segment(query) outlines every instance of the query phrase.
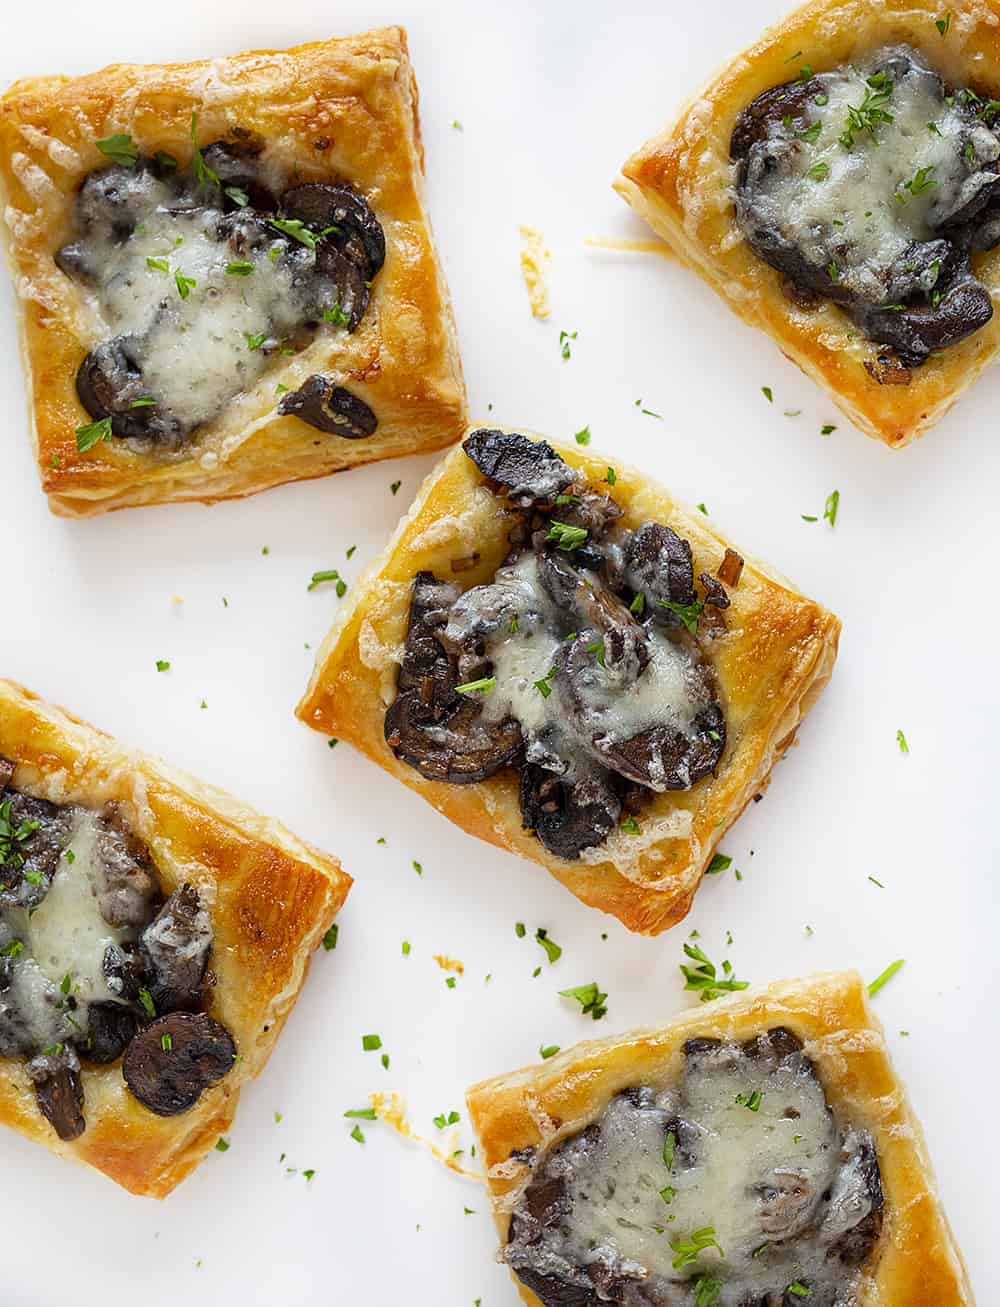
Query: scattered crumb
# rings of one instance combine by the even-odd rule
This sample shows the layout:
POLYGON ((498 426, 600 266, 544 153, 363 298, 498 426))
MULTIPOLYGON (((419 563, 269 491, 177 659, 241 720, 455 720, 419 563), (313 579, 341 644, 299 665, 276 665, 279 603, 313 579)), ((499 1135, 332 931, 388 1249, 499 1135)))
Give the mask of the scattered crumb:
POLYGON ((435 961, 442 970, 449 971, 453 971, 463 976, 465 968, 463 963, 459 960, 443 954, 435 954, 433 957, 435 961))
POLYGON ((522 225, 519 228, 521 242, 520 261, 521 274, 527 291, 532 315, 537 319, 546 319, 550 312, 547 287, 545 279, 548 265, 551 259, 551 253, 546 246, 542 232, 538 229, 530 226, 522 225))
POLYGON ((676 260, 678 256, 665 242, 654 240, 635 240, 604 237, 591 237, 585 239, 584 244, 589 247, 620 252, 652 253, 669 260, 676 260))
POLYGON ((184 596, 177 594, 171 595, 171 603, 176 606, 182 605, 184 602, 184 596))
POLYGON ((387 1095, 379 1092, 369 1094, 369 1102, 379 1119, 390 1126, 401 1136, 419 1144, 429 1150, 434 1157, 449 1169, 467 1178, 483 1181, 482 1172, 469 1170, 461 1166, 453 1154, 449 1155, 437 1146, 435 1142, 415 1132, 406 1120, 404 1103, 400 1095, 394 1092, 387 1095))

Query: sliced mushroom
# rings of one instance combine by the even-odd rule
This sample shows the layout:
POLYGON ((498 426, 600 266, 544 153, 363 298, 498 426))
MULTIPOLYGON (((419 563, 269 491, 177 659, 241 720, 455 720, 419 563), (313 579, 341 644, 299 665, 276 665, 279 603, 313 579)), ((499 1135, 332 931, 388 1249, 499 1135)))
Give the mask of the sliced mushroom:
POLYGON ((201 1005, 203 988, 212 941, 211 922, 195 888, 185 883, 171 894, 155 918, 142 933, 139 946, 144 968, 150 979, 149 987, 156 1011, 162 1013, 183 1009, 195 1009, 201 1005))
POLYGON ((236 1046, 228 1031, 218 1022, 204 1013, 173 1012, 154 1021, 133 1039, 126 1048, 122 1068, 125 1081, 134 1097, 155 1114, 167 1117, 184 1113, 192 1108, 205 1090, 223 1078, 231 1069, 236 1057, 236 1046))
POLYGON ((253 142, 241 141, 218 141, 204 147, 201 152, 204 164, 219 180, 222 190, 221 198, 227 207, 239 209, 245 207, 229 192, 235 189, 245 194, 251 207, 260 211, 273 212, 277 207, 275 197, 266 182, 259 162, 260 146, 253 142))
POLYGON ((285 191, 281 198, 281 209, 287 217, 301 221, 321 234, 333 227, 330 237, 354 261, 358 261, 358 252, 362 250, 367 263, 367 280, 372 280, 384 264, 386 249, 383 229, 363 196, 348 184, 305 183, 285 191))
POLYGON ((884 1217, 884 1196, 879 1165, 873 1137, 866 1131, 852 1131, 843 1143, 848 1164, 840 1173, 829 1197, 829 1207, 823 1225, 823 1234, 834 1240, 829 1252, 845 1265, 854 1267, 863 1264, 881 1234, 884 1217))
POLYGON ((294 415, 320 431, 350 439, 360 439, 373 435, 378 425, 378 420, 372 410, 361 400, 345 388, 334 384, 328 377, 316 374, 309 377, 298 389, 283 396, 278 410, 281 415, 294 415))
POLYGON ((385 739, 393 753, 429 779, 459 784, 477 783, 516 763, 524 749, 520 725, 512 717, 498 723, 485 723, 481 717, 481 706, 472 696, 464 697, 459 706, 436 722, 429 722, 421 704, 418 690, 399 694, 385 716, 385 739))
POLYGON ((84 1097, 79 1060, 70 1045, 58 1045, 52 1050, 46 1050, 32 1058, 27 1065, 27 1073, 34 1085, 36 1097, 40 1111, 53 1127, 62 1141, 76 1140, 84 1131, 87 1125, 83 1114, 84 1097))
POLYGON ((669 527, 660 523, 646 521, 632 534, 625 551, 625 578, 632 591, 645 594, 647 611, 654 620, 664 625, 677 627, 682 625, 682 619, 663 604, 668 603, 687 606, 695 601, 693 562, 690 544, 669 527))
POLYGON ((546 550, 539 555, 539 578, 546 592, 579 628, 577 636, 560 650, 556 660, 572 679, 591 680, 596 665, 609 684, 620 690, 635 682, 649 662, 648 640, 645 631, 626 606, 607 588, 581 574, 567 557, 556 550, 546 550))
POLYGON ((112 1002, 90 1003, 88 1010, 88 1024, 86 1037, 81 1048, 82 1054, 87 1061, 98 1064, 106 1064, 117 1060, 141 1027, 143 1021, 135 1010, 123 1004, 112 1002))
POLYGON ((577 475, 554 451, 547 442, 531 440, 520 434, 480 428, 463 442, 463 449, 483 475, 506 490, 512 500, 524 508, 539 503, 553 503, 558 495, 577 480, 577 475))
POLYGON ((18 907, 30 910, 38 907, 47 894, 64 848, 69 838, 73 820, 73 811, 8 788, 0 797, 0 817, 4 829, 11 833, 0 838, 0 906, 18 907))
POLYGON ((412 585, 407 638, 398 680, 399 691, 420 690, 426 703, 439 697, 428 693, 427 678, 437 682, 446 693, 444 697, 448 704, 453 703, 453 686, 447 686, 448 659, 437 636, 446 627, 452 607, 462 594, 457 586, 437 579, 430 572, 422 571, 417 574, 412 585))
POLYGON ((525 764, 520 771, 520 805, 525 828, 534 831, 545 848, 558 857, 576 861, 586 849, 599 846, 617 825, 621 814, 621 802, 608 775, 598 770, 593 770, 574 780, 567 780, 535 764, 525 764))
POLYGON ((133 346, 127 337, 116 337, 98 346, 84 358, 77 373, 76 388, 81 403, 91 417, 98 421, 110 416, 112 433, 119 437, 150 438, 169 445, 178 443, 186 433, 178 419, 155 405, 133 406, 136 402, 148 396, 141 369, 136 360, 133 346))
POLYGON ((121 1000, 130 1002, 138 1000, 140 990, 146 983, 141 960, 135 948, 112 943, 106 948, 102 962, 102 968, 106 983, 110 991, 121 1000))
POLYGON ((102 863, 103 881, 98 891, 98 899, 101 915, 109 925, 120 928, 138 928, 147 923, 160 900, 159 886, 148 849, 129 831, 120 807, 109 804, 97 826, 97 851, 102 863))

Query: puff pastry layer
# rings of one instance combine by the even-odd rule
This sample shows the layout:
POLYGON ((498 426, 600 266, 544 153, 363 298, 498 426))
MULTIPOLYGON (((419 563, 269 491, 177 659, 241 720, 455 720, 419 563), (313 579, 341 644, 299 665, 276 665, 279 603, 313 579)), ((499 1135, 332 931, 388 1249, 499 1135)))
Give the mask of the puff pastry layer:
MULTIPOLYGON (((721 838, 746 805, 768 785, 773 765, 791 743, 800 722, 831 675, 840 631, 838 619, 760 563, 748 558, 727 616, 727 632, 706 646, 705 655, 714 670, 727 723, 727 743, 718 771, 687 790, 657 794, 643 816, 640 835, 615 830, 604 843, 572 862, 550 854, 522 824, 516 771, 507 770, 476 784, 456 785, 429 780, 395 757, 384 741, 385 708, 393 701, 408 623, 412 578, 423 569, 467 587, 490 581, 507 553, 510 523, 468 456, 458 447, 430 474, 387 547, 356 583, 318 654, 313 675, 296 714, 311 727, 349 741, 467 832, 543 865, 582 901, 617 916, 630 930, 655 935, 686 915, 698 884, 721 838)), ((633 468, 616 464, 614 497, 624 510, 623 525, 634 527, 648 518, 669 525, 692 545, 695 575, 716 570, 729 544, 700 512, 687 509, 633 468)), ((562 459, 597 483, 607 476, 609 462, 593 452, 550 442, 562 459)))
POLYGON ((124 506, 192 499, 208 502, 246 495, 284 482, 321 476, 361 463, 444 447, 458 437, 464 424, 465 394, 448 292, 434 246, 425 201, 416 87, 403 29, 387 28, 350 38, 187 64, 113 66, 84 78, 46 77, 20 80, 0 102, 0 174, 37 466, 53 512, 84 517, 124 506), (143 155, 166 150, 185 168, 192 157, 191 123, 195 112, 199 145, 248 132, 264 143, 263 160, 297 182, 348 181, 368 199, 386 234, 387 258, 372 287, 372 302, 357 332, 322 333, 292 358, 283 359, 176 453, 142 452, 115 438, 82 453, 77 451, 74 430, 90 420, 75 394, 75 372, 90 349, 111 334, 95 317, 81 288, 56 267, 52 256, 71 234, 74 196, 87 174, 109 162, 95 142, 116 133, 128 133, 143 155), (379 423, 375 434, 359 441, 322 433, 293 416, 279 416, 276 384, 293 390, 317 372, 350 391, 373 411, 379 423))
MULTIPOLYGON (((829 300, 810 310, 797 307, 783 292, 781 274, 757 257, 744 238, 735 218, 730 141, 738 114, 761 92, 793 79, 802 65, 819 74, 885 46, 902 42, 921 52, 946 79, 991 97, 1000 85, 1000 3, 996 0, 961 0, 946 8, 951 17, 944 37, 936 25, 945 10, 929 0, 810 0, 731 61, 682 110, 678 118, 628 159, 614 188, 725 301, 742 320, 763 330, 816 382, 861 430, 895 448, 904 447, 937 421, 1000 351, 1000 314, 975 333, 910 371, 908 384, 880 384, 864 365, 875 361, 879 352, 829 300)), ((973 270, 996 304, 1000 294, 1000 249, 973 256, 973 270)))
POLYGON ((98 808, 114 800, 133 833, 149 847, 164 896, 185 882, 193 883, 210 915, 214 939, 209 965, 217 980, 210 990, 209 1014, 225 1026, 235 1041, 239 1058, 225 1078, 203 1092, 195 1107, 179 1116, 161 1118, 145 1108, 126 1090, 120 1061, 104 1066, 85 1065, 82 1072, 87 1128, 76 1141, 62 1142, 38 1110, 32 1085, 20 1060, 6 1060, 0 1080, 0 1121, 57 1154, 93 1166, 133 1193, 163 1198, 198 1165, 232 1121, 242 1085, 262 1071, 305 978, 309 957, 347 896, 351 881, 336 859, 298 840, 276 821, 262 817, 224 793, 172 769, 156 758, 124 749, 110 737, 7 680, 0 680, 0 753, 17 765, 11 785, 37 798, 98 808))
MULTIPOLYGON (((578 1132, 598 1117, 614 1096, 627 1088, 674 1084, 682 1072, 684 1041, 698 1037, 745 1041, 775 1026, 786 1027, 804 1043, 804 1051, 814 1064, 829 1103, 839 1117, 871 1132, 876 1145, 885 1199, 884 1224, 877 1253, 863 1272, 857 1307, 908 1307, 916 1303, 945 1307, 972 1307, 974 1299, 962 1258, 939 1200, 921 1128, 891 1063, 880 1024, 871 1011, 863 983, 854 971, 775 983, 759 991, 728 997, 682 1013, 663 1029, 641 1031, 600 1041, 582 1043, 545 1062, 474 1086, 466 1095, 470 1116, 478 1135, 500 1239, 506 1243, 511 1211, 532 1176, 532 1163, 511 1155, 522 1149, 534 1150, 534 1160, 560 1139, 578 1132)), ((537 1296, 519 1283, 520 1297, 530 1307, 541 1307, 537 1296)))

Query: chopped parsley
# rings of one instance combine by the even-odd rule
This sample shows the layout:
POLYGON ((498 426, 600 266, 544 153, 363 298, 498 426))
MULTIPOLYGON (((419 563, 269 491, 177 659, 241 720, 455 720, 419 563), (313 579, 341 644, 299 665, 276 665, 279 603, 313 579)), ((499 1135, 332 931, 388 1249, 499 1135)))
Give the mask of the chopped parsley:
POLYGON ((238 207, 243 208, 248 207, 250 202, 247 192, 241 188, 234 186, 226 186, 223 193, 234 202, 238 207))
POLYGON ((896 740, 900 752, 907 755, 910 751, 907 739, 902 729, 898 729, 896 733, 896 740))
POLYGON ((631 815, 621 822, 620 827, 623 833, 637 835, 641 833, 641 828, 635 816, 631 815))
POLYGON ((549 938, 546 928, 538 928, 535 937, 536 941, 545 951, 550 964, 554 964, 562 955, 562 948, 549 938))
POLYGON ((786 1292, 794 1297, 805 1298, 811 1295, 811 1289, 798 1280, 794 1280, 788 1285, 786 1292))
POLYGON ((350 322, 350 314, 344 310, 338 300, 331 308, 323 310, 323 321, 336 325, 344 325, 350 322))
POLYGON ((694 1263, 705 1249, 715 1248, 721 1257, 726 1256, 715 1238, 716 1232, 714 1226, 707 1226, 692 1232, 688 1238, 679 1238, 671 1241, 671 1247, 675 1254, 672 1264, 674 1269, 681 1269, 694 1263))
POLYGON ((170 661, 159 659, 157 659, 155 664, 157 672, 165 672, 169 670, 171 666, 170 661))
POLYGON ((165 258, 147 256, 146 263, 149 269, 165 273, 169 273, 169 261, 165 258))
POLYGON ((771 387, 767 386, 764 386, 760 388, 762 393, 769 403, 773 403, 773 392, 771 387))
POLYGON ((487 693, 491 691, 497 684, 496 676, 492 677, 486 677, 459 685, 455 687, 457 693, 466 694, 478 692, 487 693))
POLYGON ((807 176, 811 179, 817 181, 824 181, 829 177, 830 169, 828 162, 821 160, 813 164, 807 171, 807 176))
POLYGON ((382 1046, 381 1037, 377 1034, 367 1034, 362 1036, 362 1047, 364 1051, 374 1051, 379 1050, 382 1046))
POLYGON ((877 887, 881 889, 885 888, 884 884, 872 875, 868 875, 867 879, 877 887))
POLYGON ((546 541, 556 542, 558 548, 568 552, 577 548, 585 542, 589 534, 587 529, 575 526, 552 519, 546 537, 546 541))
POLYGON ((526 934, 526 929, 523 922, 517 922, 515 925, 515 934, 517 938, 524 938, 526 934))
POLYGON ((662 1155, 665 1166, 670 1172, 673 1168, 674 1157, 676 1142, 676 1136, 674 1131, 668 1131, 665 1138, 662 1155))
POLYGON ((433 1118, 433 1124, 440 1130, 458 1123, 460 1119, 460 1115, 457 1111, 453 1110, 446 1115, 442 1113, 433 1118))
POLYGON ((421 875, 423 874, 423 868, 421 863, 416 860, 412 860, 411 864, 416 874, 421 875))
POLYGON ((635 400, 635 406, 639 409, 641 414, 654 417, 659 420, 663 420, 663 415, 648 408, 642 406, 642 398, 635 400))
POLYGON ((554 665, 545 676, 539 680, 533 683, 534 688, 541 694, 543 698, 548 698, 552 692, 552 688, 551 681, 555 674, 557 669, 554 665))
POLYGON ((933 165, 917 169, 913 178, 904 183, 904 187, 911 195, 916 196, 937 185, 937 181, 930 175, 934 172, 933 165))
POLYGON ((824 436, 828 436, 838 429, 835 424, 826 423, 820 428, 820 434, 824 436))
POLYGON ((218 175, 205 162, 197 143, 197 115, 194 111, 191 116, 190 129, 190 137, 193 147, 193 156, 192 160, 196 178, 199 184, 210 183, 221 188, 221 183, 218 175))
POLYGON ((325 933, 322 938, 322 942, 323 948, 327 951, 333 951, 337 946, 339 931, 338 923, 333 923, 325 933))
POLYGON ((952 15, 949 9, 943 17, 935 20, 935 26, 943 39, 946 36, 950 28, 952 15))
POLYGON ((637 616, 641 616, 645 612, 646 601, 644 592, 639 591, 634 597, 629 607, 629 611, 637 616))
POLYGON ((724 854, 717 853, 713 855, 705 874, 710 875, 719 874, 727 870, 732 865, 732 857, 724 854))
POLYGON ((220 1152, 225 1152, 229 1150, 230 1144, 228 1140, 223 1137, 220 1137, 215 1144, 215 1149, 220 1152))
POLYGON ((822 130, 822 122, 818 119, 805 129, 798 133, 799 138, 810 144, 815 144, 822 130))
POLYGON ((255 351, 261 348, 268 337, 266 331, 258 334, 244 333, 247 343, 249 351, 255 351))
POLYGON ((721 1281, 709 1275, 699 1275, 693 1280, 695 1292, 692 1307, 717 1307, 721 1293, 721 1281))
POLYGON ((409 941, 403 940, 401 947, 401 952, 402 956, 409 956, 411 952, 411 946, 409 941))
POLYGON ((138 150, 130 134, 118 133, 95 141, 98 149, 115 163, 121 166, 130 167, 135 165, 138 155, 138 150))
POLYGON ((658 605, 672 612, 679 617, 686 628, 692 634, 696 634, 698 618, 704 608, 704 600, 697 599, 693 602, 687 605, 667 600, 657 600, 658 605))
POLYGON ((402 483, 401 481, 396 481, 390 484, 390 488, 392 495, 395 496, 399 489, 402 483))
POLYGON ((149 990, 145 988, 140 988, 138 994, 139 1001, 150 1021, 156 1017, 156 1009, 151 995, 149 990))
POLYGON ((270 218, 269 224, 284 235, 288 236, 304 245, 311 250, 315 250, 318 243, 319 237, 307 227, 301 219, 280 219, 270 218))
POLYGON ((365 1107, 367 1108, 351 1109, 344 1112, 344 1118, 354 1118, 368 1120, 377 1120, 377 1115, 373 1107, 365 1107))
POLYGON ((577 338, 577 331, 572 332, 560 331, 559 336, 559 341, 561 357, 565 360, 571 359, 571 342, 577 338))
POLYGON ((174 275, 175 284, 179 295, 182 300, 186 300, 189 296, 190 292, 197 284, 196 280, 185 276, 180 269, 176 269, 174 275))
POLYGON ((868 985, 867 990, 869 996, 872 997, 880 991, 896 974, 904 965, 905 959, 898 959, 890 964, 879 976, 868 985))
POLYGON ((40 822, 36 820, 19 822, 15 827, 12 821, 12 805, 9 799, 0 804, 0 865, 17 869, 24 865, 24 857, 20 847, 39 829, 40 822))
POLYGON ((758 1112, 762 1103, 763 1093, 759 1090, 755 1089, 746 1094, 737 1094, 735 1100, 736 1104, 744 1107, 753 1112, 758 1112))
POLYGON ((347 585, 335 568, 314 572, 307 587, 307 591, 312 591, 320 585, 329 582, 335 582, 337 597, 343 597, 347 589, 347 585))
POLYGON ((597 982, 591 982, 587 984, 565 990, 559 992, 560 996, 574 999, 580 1003, 583 1015, 590 1015, 595 1020, 602 1018, 607 1012, 606 1000, 608 995, 600 991, 597 982))
POLYGON ((359 1125, 356 1124, 352 1129, 350 1133, 350 1137, 360 1144, 365 1144, 365 1137, 359 1125))
POLYGON ((834 489, 827 498, 824 508, 823 516, 824 520, 828 521, 831 527, 834 527, 836 523, 840 499, 840 490, 834 489))
POLYGON ((247 277, 255 271, 255 266, 251 261, 240 261, 228 262, 225 269, 226 275, 247 277))
POLYGON ((615 470, 609 465, 606 470, 605 482, 610 486, 614 486, 617 481, 617 476, 615 470))
POLYGON ((710 1001, 727 992, 732 992, 748 988, 749 982, 735 979, 732 966, 728 960, 722 962, 722 977, 718 975, 716 967, 697 945, 687 942, 683 945, 684 953, 697 965, 691 966, 680 964, 680 969, 685 979, 685 990, 699 992, 702 1002, 710 1001))
POLYGON ((543 1046, 542 1045, 539 1050, 540 1056, 543 1060, 548 1060, 560 1052, 560 1046, 555 1045, 543 1046))
POLYGON ((108 440, 112 433, 112 418, 108 416, 92 423, 77 427, 75 433, 78 452, 86 452, 92 448, 101 441, 108 440))
POLYGON ((574 434, 574 438, 577 444, 583 446, 590 445, 591 435, 589 424, 579 431, 574 434))
POLYGON ((854 146, 856 134, 867 132, 874 144, 878 144, 876 130, 883 123, 893 123, 893 115, 886 110, 893 94, 893 83, 885 73, 877 73, 866 79, 867 85, 860 105, 848 107, 846 128, 838 140, 844 149, 851 150, 854 146))

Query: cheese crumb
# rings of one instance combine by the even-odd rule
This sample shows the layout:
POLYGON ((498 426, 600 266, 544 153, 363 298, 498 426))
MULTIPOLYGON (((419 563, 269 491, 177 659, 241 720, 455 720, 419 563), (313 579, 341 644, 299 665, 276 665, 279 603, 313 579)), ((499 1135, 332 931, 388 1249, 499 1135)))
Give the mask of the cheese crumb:
POLYGON ((547 268, 551 258, 551 253, 546 246, 542 232, 539 229, 522 224, 519 228, 521 241, 520 262, 521 274, 527 291, 532 315, 537 319, 546 319, 550 312, 547 287, 545 279, 547 268))

